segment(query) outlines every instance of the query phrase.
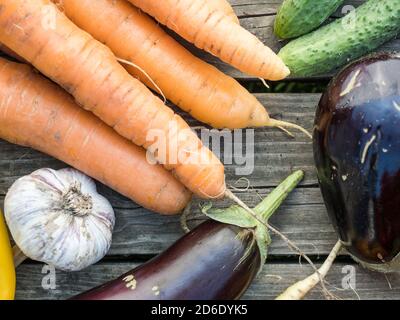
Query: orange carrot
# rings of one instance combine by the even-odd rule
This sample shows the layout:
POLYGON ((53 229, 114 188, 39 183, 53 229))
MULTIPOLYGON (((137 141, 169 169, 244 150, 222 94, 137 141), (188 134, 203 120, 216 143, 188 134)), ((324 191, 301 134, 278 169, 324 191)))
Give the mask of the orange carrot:
POLYGON ((133 4, 152 16, 161 23, 165 25, 199 48, 209 52, 242 71, 249 74, 260 78, 272 80, 279 80, 288 76, 290 72, 283 62, 271 49, 267 47, 255 36, 237 24, 233 23, 223 12, 212 10, 204 0, 128 0, 133 4))
MULTIPOLYGON (((222 72, 193 55, 170 36, 152 19, 124 0, 54 0, 71 20, 98 40, 106 44, 114 53, 118 57, 126 61, 124 65, 128 71, 157 92, 161 91, 170 100, 185 111, 190 113, 193 117, 216 128, 227 128, 231 129, 262 126, 276 126, 276 120, 271 119, 263 105, 235 80, 222 72), (135 65, 129 67, 128 60, 135 65), (106 20, 108 28, 103 27, 106 20), (147 75, 143 74, 140 69, 144 70, 147 75)), ((293 126, 290 124, 284 124, 280 121, 279 126, 293 126)))
POLYGON ((208 4, 211 9, 219 10, 222 12, 231 19, 234 23, 238 24, 240 23, 238 18, 232 7, 228 1, 226 0, 207 0, 208 4))
POLYGON ((171 170, 186 187, 201 197, 222 197, 226 189, 223 164, 201 142, 187 124, 139 81, 131 76, 117 61, 111 50, 77 27, 48 0, 0 0, 0 41, 28 61, 44 74, 59 84, 75 97, 76 101, 82 106, 95 114, 120 134, 150 151, 158 161, 162 162, 166 168, 171 170))
MULTIPOLYGON (((301 300, 319 283, 324 284, 320 281, 324 281, 336 258, 342 249, 342 245, 340 241, 338 241, 325 261, 317 271, 308 277, 302 280, 297 282, 286 290, 275 299, 278 300, 301 300)), ((336 297, 327 290, 323 284, 323 292, 328 299, 336 299, 336 297)))
POLYGON ((30 67, 0 58, 0 137, 10 142, 39 150, 65 162, 107 185, 145 207, 151 210, 165 214, 177 214, 187 205, 191 194, 166 170, 160 165, 152 165, 147 161, 145 151, 122 137, 93 115, 77 106, 69 95, 60 88, 41 76, 30 67))

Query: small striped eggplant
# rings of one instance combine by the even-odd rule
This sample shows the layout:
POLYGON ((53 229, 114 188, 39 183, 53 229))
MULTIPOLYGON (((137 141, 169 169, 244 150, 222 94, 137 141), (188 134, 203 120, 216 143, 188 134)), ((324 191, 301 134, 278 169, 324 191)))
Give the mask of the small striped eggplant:
MULTIPOLYGON (((239 299, 245 292, 263 265, 266 259, 267 246, 271 243, 267 228, 241 208, 236 205, 226 209, 213 209, 208 205, 202 211, 212 219, 203 223, 184 236, 163 253, 148 262, 125 274, 115 280, 72 298, 76 300, 226 300, 239 299)), ((303 172, 299 171, 291 175, 254 209, 259 218, 266 222, 288 195, 303 178, 303 172)))
POLYGON ((330 216, 344 246, 356 261, 371 269, 385 272, 400 271, 400 59, 399 53, 381 53, 366 57, 350 65, 337 75, 329 85, 319 104, 314 131, 314 154, 323 196, 330 216))

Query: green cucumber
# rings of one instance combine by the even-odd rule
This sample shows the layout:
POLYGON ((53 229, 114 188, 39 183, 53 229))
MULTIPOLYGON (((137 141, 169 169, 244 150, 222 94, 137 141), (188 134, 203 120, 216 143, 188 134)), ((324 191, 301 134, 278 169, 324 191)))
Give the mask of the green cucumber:
POLYGON ((277 36, 283 39, 288 39, 297 37, 306 34, 320 26, 331 14, 335 12, 344 1, 345 0, 285 0, 279 10, 275 22, 274 29, 277 36))
POLYGON ((369 0, 354 11, 346 16, 309 34, 303 36, 294 40, 281 49, 279 55, 290 69, 293 76, 313 76, 329 72, 367 53, 372 51, 384 43, 400 34, 400 0, 369 0))

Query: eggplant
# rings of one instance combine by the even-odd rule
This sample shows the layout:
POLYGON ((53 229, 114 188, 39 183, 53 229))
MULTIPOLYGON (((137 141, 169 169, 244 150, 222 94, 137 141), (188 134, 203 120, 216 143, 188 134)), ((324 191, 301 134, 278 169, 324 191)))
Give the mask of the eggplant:
MULTIPOLYGON (((202 209, 206 215, 215 220, 209 220, 201 224, 180 239, 168 249, 148 262, 125 274, 117 279, 72 298, 74 300, 230 300, 239 299, 245 292, 265 262, 266 256, 266 249, 270 242, 267 228, 238 206, 233 206, 226 209, 212 209, 208 205, 202 209)), ((299 171, 289 177, 254 209, 260 219, 267 222, 269 218, 303 177, 303 172, 299 171)))
POLYGON ((75 299, 89 299, 102 300, 106 299, 131 300, 182 300, 187 299, 191 300, 234 299, 239 298, 247 288, 259 270, 261 261, 259 251, 255 241, 254 234, 250 230, 210 220, 197 227, 191 232, 182 238, 166 251, 149 262, 122 276, 109 284, 105 285, 76 297, 75 299))
POLYGON ((385 272, 400 271, 400 57, 398 53, 381 53, 365 57, 351 64, 333 78, 321 99, 317 110, 314 131, 314 155, 321 191, 330 217, 343 245, 354 259, 370 269, 385 272))

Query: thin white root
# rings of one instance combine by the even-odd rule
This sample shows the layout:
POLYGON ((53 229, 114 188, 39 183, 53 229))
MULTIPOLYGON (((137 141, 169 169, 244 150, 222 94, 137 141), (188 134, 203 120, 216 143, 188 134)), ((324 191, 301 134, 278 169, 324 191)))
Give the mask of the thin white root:
POLYGON ((255 219, 260 223, 266 227, 276 235, 280 237, 288 246, 291 249, 305 259, 309 264, 313 268, 317 275, 321 284, 324 294, 328 296, 332 296, 331 295, 326 287, 324 282, 318 271, 318 270, 310 258, 288 238, 278 230, 274 227, 260 219, 255 212, 251 209, 242 201, 229 190, 225 190, 225 196, 235 202, 241 207, 245 210, 255 219))
POLYGON ((14 246, 13 249, 14 264, 15 268, 16 268, 24 262, 27 258, 23 252, 22 252, 18 246, 14 246))
POLYGON ((280 276, 278 275, 268 274, 263 277, 268 278, 272 278, 276 280, 277 280, 277 282, 281 281, 283 278, 280 276))
POLYGON ((270 87, 267 83, 265 79, 261 78, 259 78, 259 79, 266 88, 270 89, 270 87))
POLYGON ((227 189, 222 190, 220 193, 220 194, 215 195, 211 195, 204 191, 200 189, 199 188, 199 192, 205 197, 203 198, 212 200, 216 199, 220 199, 224 196, 226 196, 227 190, 227 189))
POLYGON ((181 227, 185 233, 189 233, 191 231, 189 227, 188 226, 187 219, 191 209, 192 202, 190 201, 189 203, 184 210, 181 216, 180 221, 181 227))
POLYGON ((394 289, 393 288, 391 283, 387 275, 388 274, 384 274, 386 280, 388 284, 390 290, 394 289))
POLYGON ((292 123, 278 120, 274 119, 270 119, 267 125, 267 126, 272 127, 276 127, 293 128, 298 130, 302 132, 306 135, 311 139, 313 138, 312 136, 307 130, 300 126, 292 123))
POLYGON ((145 75, 146 77, 152 84, 157 90, 162 97, 163 97, 164 103, 164 105, 167 101, 166 97, 161 89, 156 83, 150 76, 146 71, 139 66, 127 60, 120 58, 117 57, 116 59, 121 63, 126 64, 133 67, 137 69, 145 75))
POLYGON ((238 188, 232 185, 230 185, 230 187, 231 189, 236 191, 239 192, 244 192, 248 191, 251 187, 251 185, 250 180, 244 177, 242 177, 236 181, 235 184, 237 184, 241 181, 245 181, 247 185, 245 188, 238 188))
POLYGON ((350 285, 352 284, 349 284, 350 289, 353 291, 356 296, 358 300, 361 300, 361 298, 357 291, 355 291, 357 290, 350 285))
POLYGON ((283 127, 282 126, 278 126, 276 127, 285 133, 292 138, 295 138, 295 136, 289 131, 283 127))
POLYGON ((320 268, 316 272, 305 279, 298 282, 293 285, 287 289, 280 295, 275 300, 300 300, 304 298, 315 286, 325 278, 332 266, 332 265, 340 251, 342 247, 341 243, 342 242, 338 241, 331 252, 326 260, 320 268))

